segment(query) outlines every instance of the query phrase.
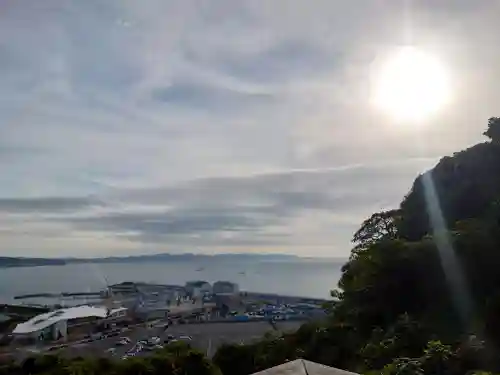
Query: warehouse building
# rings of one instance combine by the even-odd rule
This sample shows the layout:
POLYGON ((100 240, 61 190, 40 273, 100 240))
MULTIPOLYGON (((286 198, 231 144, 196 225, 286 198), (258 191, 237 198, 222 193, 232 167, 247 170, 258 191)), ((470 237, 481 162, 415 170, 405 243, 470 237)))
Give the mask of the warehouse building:
POLYGON ((238 284, 227 281, 218 281, 213 284, 213 293, 216 294, 238 294, 239 292, 239 288, 238 284))
POLYGON ((204 295, 211 294, 212 292, 212 286, 208 282, 200 280, 196 280, 198 281, 190 281, 186 283, 185 288, 186 292, 190 297, 195 298, 203 297, 204 295))
POLYGON ((72 329, 86 327, 93 327, 106 322, 110 324, 127 319, 127 309, 122 307, 110 309, 105 307, 84 305, 53 311, 38 315, 25 322, 18 324, 12 332, 16 339, 41 340, 65 340, 72 329))

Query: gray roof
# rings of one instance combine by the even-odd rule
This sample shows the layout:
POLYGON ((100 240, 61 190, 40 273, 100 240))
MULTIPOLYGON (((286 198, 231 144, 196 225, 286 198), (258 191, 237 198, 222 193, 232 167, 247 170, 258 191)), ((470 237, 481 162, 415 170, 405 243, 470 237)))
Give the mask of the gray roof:
POLYGON ((197 280, 195 281, 190 281, 186 283, 186 286, 199 287, 201 287, 205 285, 206 284, 210 284, 206 281, 201 280, 197 280))
POLYGON ((216 281, 214 284, 214 286, 217 285, 223 285, 232 286, 236 286, 236 284, 232 282, 228 281, 223 281, 224 280, 220 281, 216 281))
POLYGON ((254 375, 358 375, 358 374, 346 371, 309 361, 301 359, 298 359, 293 361, 264 370, 253 374, 254 375))

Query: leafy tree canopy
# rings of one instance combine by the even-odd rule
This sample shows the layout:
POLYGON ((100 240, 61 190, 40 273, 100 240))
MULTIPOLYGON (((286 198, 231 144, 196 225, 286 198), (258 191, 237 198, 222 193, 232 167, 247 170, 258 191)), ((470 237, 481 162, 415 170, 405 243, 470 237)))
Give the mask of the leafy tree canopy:
POLYGON ((487 130, 482 134, 484 135, 491 139, 493 143, 500 143, 500 117, 491 117, 488 121, 488 126, 487 130))

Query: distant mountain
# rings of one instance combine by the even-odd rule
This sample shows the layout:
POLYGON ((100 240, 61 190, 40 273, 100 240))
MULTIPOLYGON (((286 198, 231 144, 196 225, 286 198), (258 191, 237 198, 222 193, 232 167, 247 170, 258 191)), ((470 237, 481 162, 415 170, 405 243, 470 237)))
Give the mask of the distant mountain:
POLYGON ((68 263, 124 263, 160 261, 192 261, 219 260, 264 260, 268 261, 300 259, 299 257, 293 255, 283 254, 258 254, 244 253, 240 254, 232 253, 210 255, 189 253, 175 254, 162 253, 161 254, 129 256, 117 257, 93 258, 88 259, 78 258, 68 258, 64 260, 68 263))
POLYGON ((0 257, 0 268, 11 267, 23 267, 53 265, 61 265, 83 263, 133 263, 142 262, 193 261, 224 260, 239 260, 272 261, 300 260, 301 258, 294 255, 284 254, 258 254, 244 253, 240 254, 234 253, 210 255, 188 253, 178 254, 172 254, 165 253, 161 254, 113 257, 95 258, 34 258, 12 257, 0 257))
POLYGON ((38 258, 6 257, 0 257, 0 268, 15 267, 43 266, 48 265, 65 265, 66 263, 64 260, 60 259, 38 258))

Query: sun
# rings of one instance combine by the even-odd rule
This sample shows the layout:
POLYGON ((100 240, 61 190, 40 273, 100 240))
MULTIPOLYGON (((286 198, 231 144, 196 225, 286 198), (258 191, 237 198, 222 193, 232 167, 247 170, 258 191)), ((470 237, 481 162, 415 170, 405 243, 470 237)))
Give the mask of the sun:
POLYGON ((398 120, 408 123, 413 123, 425 120, 433 114, 443 108, 449 99, 450 93, 449 75, 445 66, 436 58, 414 47, 403 47, 387 59, 375 73, 373 97, 372 99, 376 107, 398 120))

